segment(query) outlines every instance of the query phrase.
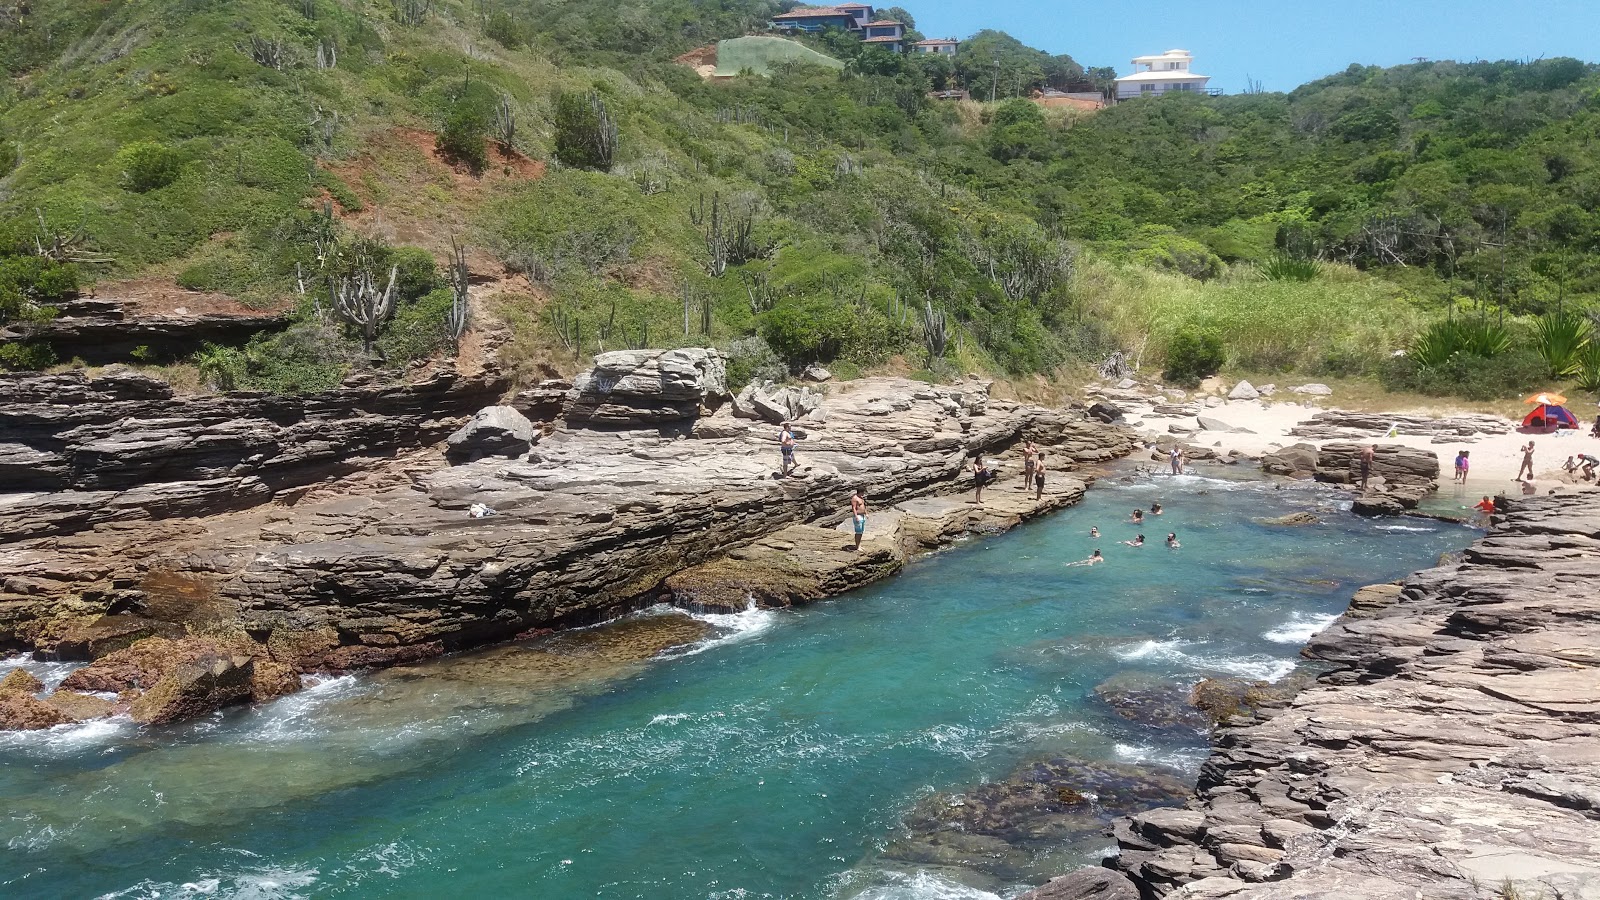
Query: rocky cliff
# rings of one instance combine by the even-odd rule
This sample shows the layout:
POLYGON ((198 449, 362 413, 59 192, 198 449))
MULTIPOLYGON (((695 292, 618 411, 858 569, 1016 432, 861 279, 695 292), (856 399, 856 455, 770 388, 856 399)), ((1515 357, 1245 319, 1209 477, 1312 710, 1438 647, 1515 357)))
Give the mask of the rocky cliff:
MULTIPOLYGON (((109 659, 151 640, 201 635, 189 677, 233 681, 235 697, 259 696, 242 659, 305 671, 395 664, 541 629, 584 624, 659 601, 720 608, 797 602, 840 592, 897 570, 910 554, 973 528, 1002 528, 1080 497, 1086 485, 1068 472, 1130 453, 1131 435, 1072 413, 991 401, 982 382, 939 387, 901 379, 871 379, 805 391, 759 387, 729 398, 715 351, 629 351, 604 355, 539 428, 510 406, 467 418, 492 384, 429 383, 387 393, 359 388, 298 400, 245 396, 178 401, 132 375, 16 380, 3 404, 17 464, 0 474, 13 494, 0 549, 0 639, 48 654, 109 659), (964 475, 971 453, 1003 451, 1027 435, 1041 444, 1051 473, 1041 497, 1022 491, 1017 464, 999 470, 1010 484, 990 489, 983 508, 944 495, 971 488, 964 475), (804 407, 795 472, 779 477, 778 432, 768 419, 804 407), (861 553, 838 529, 854 488, 865 490, 872 513, 861 553), (436 447, 395 455, 402 448, 435 443, 456 428, 448 457, 436 447), (163 491, 195 500, 167 508, 150 499, 163 491), (393 458, 351 460, 384 447, 393 458)), ((135 692, 176 673, 111 659, 135 692)))
POLYGON ((1304 654, 1328 667, 1314 685, 1280 706, 1220 726, 1193 800, 1186 807, 1151 810, 1114 826, 1120 854, 1107 864, 1122 874, 1089 869, 1036 891, 1037 900, 1090 897, 1293 898, 1600 898, 1600 609, 1600 493, 1519 501, 1460 560, 1411 576, 1402 585, 1366 588, 1345 616, 1311 641, 1304 654))

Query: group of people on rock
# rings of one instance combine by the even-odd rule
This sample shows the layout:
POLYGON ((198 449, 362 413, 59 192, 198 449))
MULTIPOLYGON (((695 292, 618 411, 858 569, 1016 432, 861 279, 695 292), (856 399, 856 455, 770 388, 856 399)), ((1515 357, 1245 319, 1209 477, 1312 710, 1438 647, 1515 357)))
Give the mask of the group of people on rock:
MULTIPOLYGON (((1100 549, 1095 549, 1088 558, 1064 564, 1068 566, 1091 566, 1106 561, 1100 549)), ((1144 547, 1147 537, 1142 533, 1137 533, 1135 537, 1118 543, 1135 548, 1144 547)), ((1146 514, 1143 509, 1135 509, 1130 516, 1129 523, 1135 525, 1144 525, 1146 514)), ((1169 549, 1180 549, 1181 545, 1175 532, 1168 532, 1165 543, 1169 549)), ((1148 515, 1159 516, 1164 512, 1162 505, 1158 502, 1152 504, 1148 515)), ((1091 527, 1088 535, 1096 540, 1102 536, 1098 527, 1091 527)))

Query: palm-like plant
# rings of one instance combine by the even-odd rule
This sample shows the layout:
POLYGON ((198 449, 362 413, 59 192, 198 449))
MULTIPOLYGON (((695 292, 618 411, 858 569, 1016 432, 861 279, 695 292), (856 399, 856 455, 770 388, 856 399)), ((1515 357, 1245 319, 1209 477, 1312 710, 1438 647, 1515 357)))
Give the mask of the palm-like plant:
POLYGON ((1264 276, 1271 281, 1308 282, 1315 280, 1320 272, 1320 265, 1317 260, 1279 251, 1258 266, 1264 276))
POLYGON ((1591 341, 1576 353, 1574 370, 1577 386, 1582 390, 1595 394, 1600 394, 1600 341, 1591 341))
POLYGON ((1535 348, 1548 365, 1552 376, 1563 377, 1573 374, 1578 368, 1580 353, 1588 346, 1591 333, 1591 325, 1587 319, 1569 311, 1557 311, 1541 318, 1535 328, 1535 348))
POLYGON ((1431 368, 1443 365, 1458 354, 1486 359, 1495 357, 1511 349, 1511 337, 1504 327, 1484 319, 1454 319, 1436 322, 1414 340, 1409 355, 1420 368, 1431 368))

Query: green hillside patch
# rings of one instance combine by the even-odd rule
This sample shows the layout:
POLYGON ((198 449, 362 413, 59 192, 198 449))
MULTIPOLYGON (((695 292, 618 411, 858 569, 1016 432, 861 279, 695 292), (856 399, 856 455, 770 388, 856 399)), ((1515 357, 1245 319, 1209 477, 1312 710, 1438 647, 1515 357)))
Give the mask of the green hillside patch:
POLYGON ((770 75, 775 64, 786 62, 811 65, 840 70, 845 65, 840 61, 785 38, 762 36, 748 36, 717 42, 717 65, 715 75, 721 77, 735 76, 746 70, 765 76, 770 75))

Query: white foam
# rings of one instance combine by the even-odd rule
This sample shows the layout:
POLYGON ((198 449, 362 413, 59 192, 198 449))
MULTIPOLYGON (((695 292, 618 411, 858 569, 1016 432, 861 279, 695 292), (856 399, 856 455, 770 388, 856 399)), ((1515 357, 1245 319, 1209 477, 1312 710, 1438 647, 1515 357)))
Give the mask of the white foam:
POLYGON ((1387 532, 1432 533, 1438 532, 1438 528, 1413 526, 1399 524, 1377 525, 1376 530, 1387 532))
POLYGON ((23 654, 0 659, 0 678, 4 678, 14 669, 24 669, 42 682, 46 692, 52 691, 72 672, 87 664, 82 662, 47 662, 34 660, 31 655, 23 654))
POLYGON ((882 872, 876 883, 853 895, 853 900, 1001 900, 1001 895, 971 887, 934 873, 920 870, 908 873, 889 871, 882 872))
POLYGON ((329 723, 318 719, 317 714, 321 707, 333 700, 349 696, 366 688, 369 684, 353 674, 312 680, 308 678, 306 686, 299 692, 285 696, 252 711, 255 727, 248 729, 242 736, 242 740, 268 742, 301 740, 320 736, 326 733, 329 723))
POLYGON ((696 655, 712 649, 747 640, 768 630, 778 621, 778 611, 759 608, 752 597, 746 610, 736 613, 688 613, 694 617, 711 625, 717 633, 711 637, 688 645, 663 651, 657 658, 672 659, 696 655))
POLYGON ((101 895, 99 900, 187 900, 206 897, 226 897, 232 900, 288 900, 310 896, 298 889, 311 887, 316 881, 317 869, 264 868, 256 871, 216 875, 206 874, 184 883, 144 881, 125 889, 101 895))
POLYGON ((1225 673, 1271 682, 1279 680, 1293 671, 1296 665, 1295 661, 1256 654, 1244 656, 1214 656, 1189 653, 1185 649, 1196 644, 1180 640, 1148 641, 1113 652, 1125 661, 1149 660, 1173 663, 1204 672, 1225 673))
POLYGON ((26 731, 0 731, 0 750, 42 753, 48 755, 69 755, 97 745, 107 744, 133 730, 133 723, 125 715, 111 718, 96 719, 81 723, 59 725, 45 729, 26 731))
POLYGON ((1337 615, 1296 613, 1290 621, 1262 634, 1263 639, 1277 643, 1303 645, 1337 619, 1337 615))
POLYGON ((1123 762, 1142 765, 1153 765, 1188 774, 1197 773, 1206 756, 1206 751, 1199 749, 1186 750, 1162 749, 1145 745, 1133 745, 1117 743, 1113 747, 1113 752, 1117 759, 1123 762))

